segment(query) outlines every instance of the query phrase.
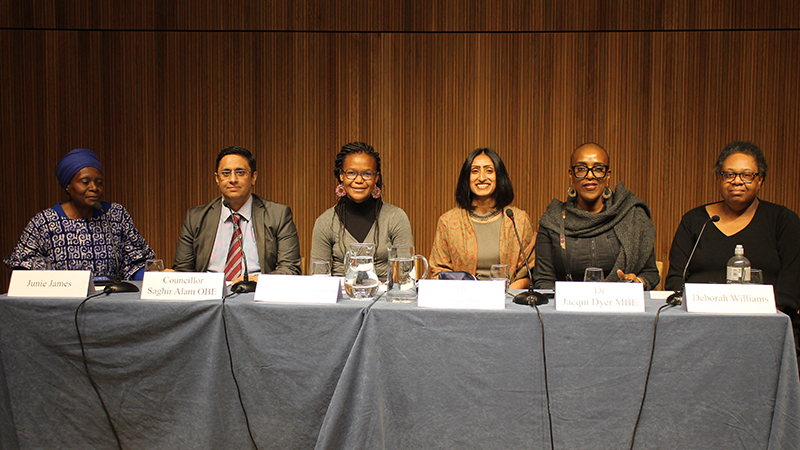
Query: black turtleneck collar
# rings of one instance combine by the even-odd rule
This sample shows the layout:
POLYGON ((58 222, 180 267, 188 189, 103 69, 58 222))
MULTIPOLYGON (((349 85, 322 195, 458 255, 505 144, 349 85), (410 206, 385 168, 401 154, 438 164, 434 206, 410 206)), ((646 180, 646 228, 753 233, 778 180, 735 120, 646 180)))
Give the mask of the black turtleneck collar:
POLYGON ((353 202, 349 197, 345 197, 344 208, 338 209, 340 219, 345 225, 346 230, 359 242, 364 242, 376 219, 376 207, 378 202, 371 197, 360 203, 353 202))
POLYGON ((350 213, 365 216, 370 214, 374 217, 375 210, 377 205, 377 200, 370 196, 364 201, 360 203, 353 202, 349 197, 345 197, 345 208, 349 214, 350 213))

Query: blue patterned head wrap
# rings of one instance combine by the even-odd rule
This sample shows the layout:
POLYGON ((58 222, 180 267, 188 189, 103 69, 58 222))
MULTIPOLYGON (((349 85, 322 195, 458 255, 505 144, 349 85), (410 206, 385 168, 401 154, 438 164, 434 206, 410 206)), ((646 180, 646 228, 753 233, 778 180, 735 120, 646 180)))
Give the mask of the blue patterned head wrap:
POLYGON ((93 151, 81 148, 73 150, 60 159, 56 167, 56 176, 62 188, 65 188, 71 181, 75 174, 85 167, 92 167, 97 168, 102 174, 103 170, 99 160, 93 151))

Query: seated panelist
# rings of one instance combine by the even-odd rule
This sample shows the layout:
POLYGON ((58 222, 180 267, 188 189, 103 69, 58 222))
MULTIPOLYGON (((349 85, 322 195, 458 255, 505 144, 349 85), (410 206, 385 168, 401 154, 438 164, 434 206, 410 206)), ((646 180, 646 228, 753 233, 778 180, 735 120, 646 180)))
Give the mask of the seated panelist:
POLYGON ((734 142, 727 145, 719 155, 714 169, 718 191, 722 200, 694 208, 684 215, 674 235, 669 256, 670 265, 665 285, 666 290, 681 290, 683 285, 683 272, 703 224, 716 214, 721 220, 707 224, 686 272, 687 283, 726 283, 727 260, 733 256, 736 245, 741 244, 744 248, 744 256, 749 259, 752 268, 762 270, 764 284, 773 284, 777 306, 794 317, 800 305, 800 221, 797 214, 785 207, 759 199, 758 195, 767 174, 767 163, 763 153, 759 147, 749 142, 734 142))
POLYGON ((128 212, 122 205, 103 201, 104 183, 103 169, 95 153, 88 149, 75 149, 60 159, 56 167, 56 178, 70 199, 46 209, 35 215, 25 228, 14 251, 3 260, 12 269, 43 269, 49 266, 57 270, 91 270, 94 276, 103 276, 115 280, 119 271, 120 278, 141 280, 146 260, 156 255, 137 230, 128 212), (120 261, 118 268, 115 256, 115 248, 120 261))
POLYGON ((534 253, 535 233, 528 215, 520 209, 509 206, 515 197, 511 181, 503 161, 496 152, 488 148, 479 148, 470 153, 464 162, 457 182, 456 195, 457 206, 440 216, 429 259, 431 275, 434 279, 444 272, 467 272, 479 279, 489 279, 491 266, 495 264, 506 264, 509 270, 510 288, 515 289, 528 288, 530 277, 525 266, 525 258, 532 267, 535 257, 534 253), (511 219, 505 213, 507 207, 512 210, 524 249, 520 249, 511 219))
POLYGON ((535 287, 541 289, 553 289, 556 281, 583 281, 585 268, 596 267, 603 269, 606 281, 630 281, 643 283, 646 290, 654 289, 660 280, 654 254, 655 230, 648 205, 633 194, 620 181, 613 192, 608 186, 611 171, 609 157, 604 148, 595 143, 585 143, 575 149, 570 158, 568 198, 565 203, 554 198, 540 220, 536 246, 537 259, 534 273, 535 287))
POLYGON ((388 271, 388 247, 396 245, 413 245, 412 229, 406 213, 402 209, 384 201, 382 195, 383 181, 381 177, 381 161, 379 153, 370 145, 362 142, 352 142, 343 146, 336 156, 334 174, 337 184, 335 191, 338 201, 335 205, 324 212, 317 218, 313 231, 311 254, 311 261, 322 260, 331 262, 332 276, 345 276, 344 255, 352 243, 374 243, 375 273, 380 279, 386 279, 388 271))
POLYGON ((227 281, 235 282, 243 278, 245 263, 249 273, 299 274, 301 262, 297 230, 293 221, 291 209, 287 206, 264 199, 252 193, 257 178, 256 161, 251 152, 242 147, 232 146, 224 149, 217 155, 214 176, 221 195, 207 204, 195 207, 188 211, 179 235, 173 267, 174 271, 193 272, 225 272, 227 281), (242 239, 236 234, 237 224, 242 239))

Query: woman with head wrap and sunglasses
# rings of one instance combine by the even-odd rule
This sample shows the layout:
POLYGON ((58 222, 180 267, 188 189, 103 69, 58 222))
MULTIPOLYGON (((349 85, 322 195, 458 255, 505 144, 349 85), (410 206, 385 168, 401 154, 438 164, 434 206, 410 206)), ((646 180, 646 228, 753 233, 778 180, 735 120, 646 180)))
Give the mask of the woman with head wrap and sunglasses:
POLYGON ((63 157, 56 166, 56 175, 59 183, 69 197, 68 201, 44 210, 35 215, 25 228, 16 247, 4 261, 11 269, 35 269, 38 261, 45 261, 55 270, 91 270, 94 276, 103 276, 114 280, 119 272, 122 279, 142 279, 146 259, 155 257, 154 252, 139 233, 126 209, 122 205, 102 201, 104 186, 103 169, 96 155, 90 149, 75 149, 63 157), (120 261, 118 268, 115 258, 115 248, 120 261))
POLYGON ((648 206, 640 199, 634 195, 620 182, 613 191, 608 187, 609 175, 609 156, 601 146, 595 143, 585 143, 573 150, 569 171, 570 183, 567 202, 553 200, 540 220, 536 246, 537 260, 534 270, 535 288, 553 289, 556 281, 583 281, 585 268, 596 267, 603 269, 606 281, 630 281, 643 283, 646 290, 654 289, 660 280, 654 254, 655 230, 648 206))
POLYGON ((312 235, 311 260, 331 261, 332 276, 345 276, 344 255, 352 243, 374 243, 375 272, 379 278, 386 279, 388 270, 388 247, 395 245, 413 245, 412 231, 409 219, 403 210, 383 201, 380 154, 371 146, 362 142, 352 142, 343 146, 340 152, 336 155, 334 174, 337 184, 335 191, 338 201, 335 206, 327 210, 317 218, 312 235))

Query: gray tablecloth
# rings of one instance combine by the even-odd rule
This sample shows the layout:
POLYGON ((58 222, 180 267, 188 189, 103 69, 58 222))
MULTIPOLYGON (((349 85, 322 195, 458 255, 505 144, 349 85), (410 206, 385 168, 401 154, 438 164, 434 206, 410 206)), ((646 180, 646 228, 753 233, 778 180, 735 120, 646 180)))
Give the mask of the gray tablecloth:
MULTIPOLYGON (((550 448, 539 319, 531 308, 510 304, 502 311, 443 311, 379 302, 371 308, 336 391, 320 435, 319 448, 413 449, 418 448, 550 448)), ((648 394, 636 440, 636 449, 690 448, 695 449, 797 449, 800 442, 800 388, 790 323, 785 315, 696 315, 675 308, 661 314, 648 394)), ((628 449, 643 391, 656 309, 664 303, 649 300, 646 314, 593 314, 556 312, 552 305, 541 307, 544 321, 554 444, 556 449, 628 449)))
MULTIPOLYGON (((550 448, 543 374, 540 325, 534 310, 509 303, 504 311, 454 311, 417 309, 415 305, 345 302, 334 305, 291 305, 254 303, 250 294, 227 300, 224 310, 236 376, 258 448, 550 448)), ((252 447, 230 369, 220 302, 140 302, 136 294, 119 294, 90 300, 81 314, 81 327, 93 373, 126 449, 239 449, 252 447)), ((780 314, 763 316, 699 315, 673 309, 662 313, 649 389, 635 448, 744 448, 796 448, 800 438, 800 387, 789 320, 780 314)), ((115 442, 96 396, 85 376, 74 326, 74 312, 79 300, 0 298, 0 448, 116 448, 115 442)), ((642 392, 656 308, 661 302, 649 302, 646 314, 585 314, 556 312, 551 305, 543 307, 554 443, 557 449, 628 448, 642 392)))
MULTIPOLYGON (((223 328, 221 301, 179 302, 138 301, 138 294, 116 294, 89 300, 80 314, 81 331, 92 373, 126 449, 241 449, 252 448, 230 367, 223 328)), ((251 294, 226 301, 225 311, 236 376, 258 448, 313 448, 337 380, 361 325, 363 313, 370 303, 345 302, 335 305, 290 305, 255 303, 251 294)), ((116 448, 116 442, 83 368, 73 316, 81 300, 2 298, 0 304, 0 449, 116 448)))

